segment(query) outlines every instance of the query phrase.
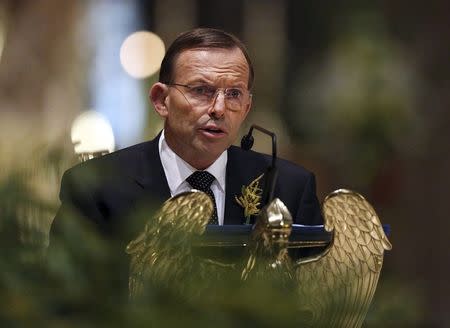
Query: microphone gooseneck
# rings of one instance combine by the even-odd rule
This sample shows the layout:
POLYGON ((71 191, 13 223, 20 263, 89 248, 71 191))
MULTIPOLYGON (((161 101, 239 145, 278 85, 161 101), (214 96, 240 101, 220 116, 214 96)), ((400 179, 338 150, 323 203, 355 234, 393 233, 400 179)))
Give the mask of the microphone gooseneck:
POLYGON ((250 128, 248 134, 244 135, 241 141, 241 148, 245 150, 249 150, 252 148, 254 141, 252 134, 254 129, 258 130, 263 133, 267 135, 271 136, 272 142, 272 163, 267 169, 265 173, 265 181, 263 190, 262 201, 262 206, 266 205, 273 200, 274 196, 274 191, 278 173, 276 165, 277 157, 276 137, 275 133, 271 132, 264 128, 257 125, 252 125, 250 128))
POLYGON ((253 135, 252 134, 254 129, 258 130, 263 133, 272 137, 272 166, 276 168, 277 152, 276 137, 275 133, 272 132, 264 128, 257 125, 253 124, 250 128, 248 133, 241 138, 241 148, 245 150, 249 150, 253 147, 254 141, 253 135))

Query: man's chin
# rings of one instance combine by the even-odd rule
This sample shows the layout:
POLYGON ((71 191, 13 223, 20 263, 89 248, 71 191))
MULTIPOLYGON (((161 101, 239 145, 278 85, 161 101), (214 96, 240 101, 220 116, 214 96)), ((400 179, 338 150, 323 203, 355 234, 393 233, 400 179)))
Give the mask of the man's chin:
POLYGON ((197 148, 197 156, 201 158, 205 158, 211 159, 213 163, 229 146, 229 144, 227 143, 221 142, 223 143, 205 143, 200 146, 202 147, 197 148))

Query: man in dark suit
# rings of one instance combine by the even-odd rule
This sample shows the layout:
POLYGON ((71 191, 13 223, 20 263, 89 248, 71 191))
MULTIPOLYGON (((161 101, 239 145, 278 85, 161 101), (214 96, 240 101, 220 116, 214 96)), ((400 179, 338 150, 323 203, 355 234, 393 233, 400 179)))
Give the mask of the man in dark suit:
MULTIPOLYGON (((62 180, 60 196, 62 204, 54 221, 56 225, 70 212, 86 218, 106 234, 122 234, 124 243, 128 241, 144 226, 132 217, 144 212, 149 217, 152 209, 158 208, 163 201, 174 195, 192 188, 203 189, 214 199, 215 209, 211 224, 241 224, 245 222, 243 206, 235 199, 241 195, 243 186, 248 186, 266 171, 272 160, 269 156, 231 146, 237 136, 240 127, 251 108, 252 96, 250 92, 254 78, 253 67, 244 45, 234 36, 219 30, 201 28, 182 33, 168 49, 161 66, 159 81, 153 85, 150 91, 150 98, 156 111, 164 120, 164 130, 154 139, 81 164, 67 171, 62 180)), ((308 224, 322 224, 319 203, 316 196, 314 175, 301 167, 287 161, 279 160, 278 165, 279 173, 274 195, 284 202, 292 214, 295 223, 308 224)))

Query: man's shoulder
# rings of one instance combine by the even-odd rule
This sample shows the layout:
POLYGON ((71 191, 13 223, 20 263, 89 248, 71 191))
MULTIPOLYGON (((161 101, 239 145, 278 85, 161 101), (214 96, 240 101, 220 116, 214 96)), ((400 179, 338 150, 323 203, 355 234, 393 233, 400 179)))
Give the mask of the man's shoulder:
POLYGON ((117 162, 119 163, 124 162, 129 163, 128 160, 140 159, 140 157, 153 152, 157 151, 158 139, 152 139, 154 140, 144 142, 127 147, 105 155, 101 157, 95 158, 85 163, 92 163, 92 165, 100 165, 108 163, 117 162))
POLYGON ((119 174, 125 174, 128 172, 132 172, 137 170, 138 166, 142 165, 146 160, 146 158, 151 157, 153 152, 157 151, 157 138, 153 140, 144 142, 124 148, 108 154, 78 164, 67 170, 64 175, 85 180, 95 178, 99 178, 103 176, 110 176, 122 172, 119 174))

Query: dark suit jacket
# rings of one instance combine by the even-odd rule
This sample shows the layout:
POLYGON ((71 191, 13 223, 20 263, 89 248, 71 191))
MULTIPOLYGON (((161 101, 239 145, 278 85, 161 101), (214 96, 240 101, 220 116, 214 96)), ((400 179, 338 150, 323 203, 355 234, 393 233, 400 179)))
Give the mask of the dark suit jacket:
MULTIPOLYGON (((136 213, 147 213, 143 220, 148 219, 150 211, 157 208, 171 196, 159 155, 158 137, 153 140, 136 145, 80 164, 65 172, 61 185, 60 198, 62 203, 53 225, 58 225, 69 211, 74 211, 80 216, 85 217, 104 232, 112 234, 128 230, 122 237, 128 241, 134 238, 138 232, 142 230, 144 222, 135 222, 136 213)), ((315 179, 313 174, 290 162, 279 159, 278 164, 278 178, 275 190, 275 196, 281 199, 291 212, 295 223, 304 224, 322 224, 322 220, 319 203, 316 196, 315 179)), ((245 222, 242 208, 235 200, 235 196, 241 195, 241 188, 248 185, 266 170, 271 163, 270 156, 232 146, 228 150, 228 159, 226 170, 225 224, 241 224, 245 222)))

